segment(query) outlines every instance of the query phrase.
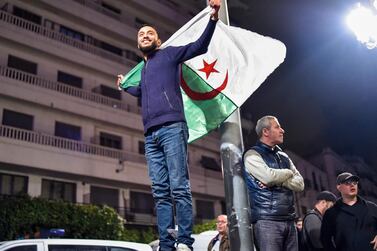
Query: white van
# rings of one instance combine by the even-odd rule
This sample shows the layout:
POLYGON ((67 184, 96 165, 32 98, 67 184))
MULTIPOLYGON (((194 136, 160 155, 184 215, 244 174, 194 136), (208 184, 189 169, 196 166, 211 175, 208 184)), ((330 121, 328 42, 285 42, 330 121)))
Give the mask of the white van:
POLYGON ((152 251, 152 249, 149 245, 145 244, 131 242, 117 241, 100 240, 80 239, 27 239, 23 240, 19 240, 0 242, 0 251, 152 251))

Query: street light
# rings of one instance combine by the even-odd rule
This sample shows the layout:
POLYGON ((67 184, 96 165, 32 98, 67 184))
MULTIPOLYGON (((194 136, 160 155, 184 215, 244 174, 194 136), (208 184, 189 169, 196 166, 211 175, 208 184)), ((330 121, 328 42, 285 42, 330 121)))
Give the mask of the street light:
POLYGON ((354 33, 359 41, 364 44, 365 44, 368 49, 372 49, 377 47, 377 15, 375 14, 377 9, 377 0, 373 0, 375 1, 371 1, 371 8, 365 7, 359 3, 357 4, 356 8, 352 10, 349 14, 347 18, 347 23, 349 27, 354 33))

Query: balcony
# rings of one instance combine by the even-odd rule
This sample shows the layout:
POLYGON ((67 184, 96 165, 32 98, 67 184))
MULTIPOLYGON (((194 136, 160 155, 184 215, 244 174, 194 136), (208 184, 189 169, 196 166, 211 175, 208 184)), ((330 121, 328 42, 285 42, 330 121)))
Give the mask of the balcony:
POLYGON ((20 28, 36 34, 43 37, 50 39, 87 52, 111 61, 116 62, 129 67, 133 67, 136 63, 135 61, 129 59, 107 51, 83 41, 77 40, 58 32, 53 31, 46 28, 42 26, 18 17, 4 11, 0 11, 0 22, 6 23, 20 28))
POLYGON ((105 15, 109 17, 119 21, 127 25, 131 25, 134 24, 134 19, 130 17, 128 13, 127 12, 128 16, 122 15, 105 8, 96 2, 95 1, 87 0, 72 0, 80 4, 92 9, 105 15))
POLYGON ((124 161, 147 164, 146 163, 144 156, 136 153, 122 151, 98 145, 86 143, 80 141, 72 140, 51 135, 43 133, 26 130, 21 129, 2 125, 0 127, 0 137, 2 137, 25 142, 63 149, 71 151, 78 152, 89 155, 93 155, 117 159, 124 161))
POLYGON ((12 68, 0 66, 0 76, 1 76, 19 81, 29 85, 31 85, 61 93, 81 99, 116 109, 137 114, 141 113, 140 112, 140 108, 136 106, 132 106, 128 104, 123 103, 118 100, 78 88, 61 83, 48 80, 42 78, 35 75, 31 74, 12 68))

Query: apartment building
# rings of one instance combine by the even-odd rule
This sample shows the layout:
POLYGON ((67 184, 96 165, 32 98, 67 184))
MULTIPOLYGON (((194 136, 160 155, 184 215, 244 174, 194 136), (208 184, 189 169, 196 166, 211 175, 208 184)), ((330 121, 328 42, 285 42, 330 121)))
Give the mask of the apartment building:
MULTIPOLYGON (((156 222, 144 152, 144 139, 139 100, 115 88, 116 74, 127 72, 141 60, 136 47, 136 35, 138 27, 145 23, 151 23, 159 29, 162 39, 166 39, 206 4, 201 1, 139 0, 32 0, 0 0, 0 9, 0 194, 13 195, 21 193, 52 199, 60 199, 75 203, 107 204, 116 208, 129 224, 150 225, 156 222)), ((189 146, 189 163, 195 216, 198 222, 204 219, 212 219, 218 214, 225 211, 224 187, 220 163, 218 133, 215 132, 189 146)))

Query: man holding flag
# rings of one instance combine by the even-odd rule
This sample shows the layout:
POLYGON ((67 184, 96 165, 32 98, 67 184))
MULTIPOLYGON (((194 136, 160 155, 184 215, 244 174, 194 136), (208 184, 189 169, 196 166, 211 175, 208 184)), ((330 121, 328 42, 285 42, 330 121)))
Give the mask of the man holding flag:
POLYGON ((145 152, 149 171, 149 175, 152 182, 152 193, 155 201, 157 212, 157 221, 160 240, 159 246, 161 251, 168 251, 175 250, 175 239, 168 233, 167 229, 174 229, 174 214, 173 205, 175 204, 178 228, 177 245, 177 250, 192 250, 193 238, 191 237, 193 221, 192 199, 187 162, 187 150, 188 132, 180 87, 180 79, 181 63, 206 52, 216 26, 221 0, 210 0, 210 5, 213 9, 210 19, 202 35, 195 41, 183 46, 171 46, 161 49, 161 41, 156 30, 150 26, 145 26, 140 29, 137 36, 138 46, 143 55, 144 61, 139 85, 126 87, 120 86, 124 75, 118 75, 117 85, 130 94, 142 98, 142 111, 145 139, 145 152))

